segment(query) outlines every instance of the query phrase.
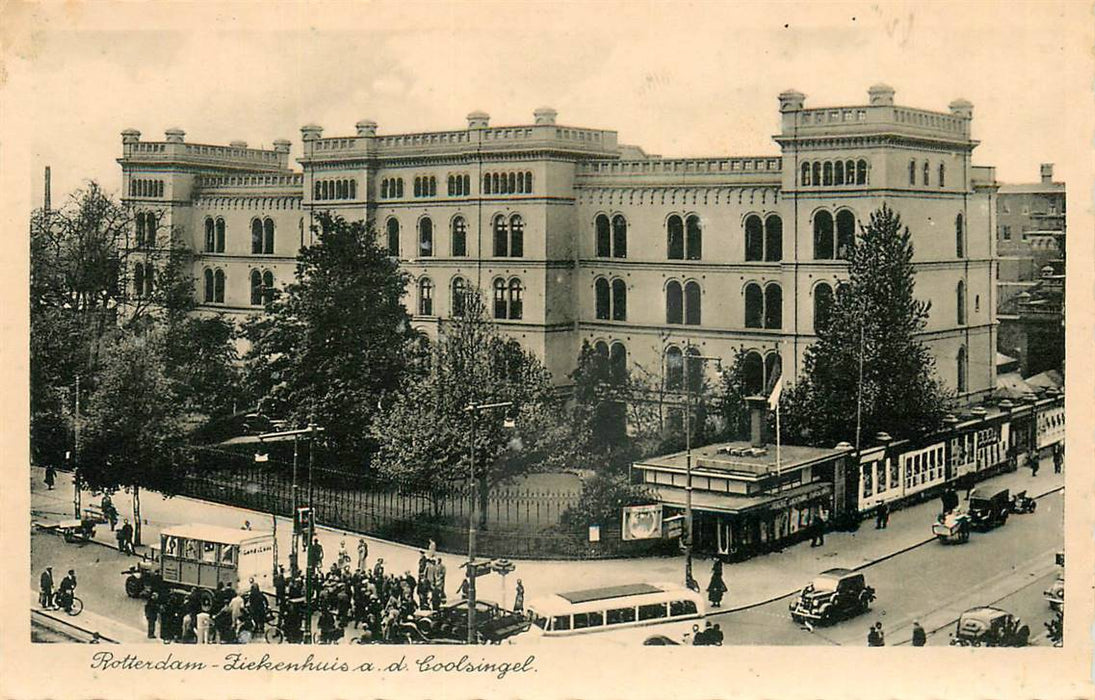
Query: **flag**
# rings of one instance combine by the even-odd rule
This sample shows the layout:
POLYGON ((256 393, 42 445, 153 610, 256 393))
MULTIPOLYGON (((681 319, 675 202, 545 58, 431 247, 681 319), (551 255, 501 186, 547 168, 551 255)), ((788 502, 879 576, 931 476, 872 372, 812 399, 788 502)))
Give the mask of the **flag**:
POLYGON ((268 453, 256 453, 254 456, 254 462, 268 462, 269 458, 268 453))
POLYGON ((769 396, 768 403, 770 409, 775 410, 778 408, 779 401, 782 389, 782 375, 776 381, 769 396))

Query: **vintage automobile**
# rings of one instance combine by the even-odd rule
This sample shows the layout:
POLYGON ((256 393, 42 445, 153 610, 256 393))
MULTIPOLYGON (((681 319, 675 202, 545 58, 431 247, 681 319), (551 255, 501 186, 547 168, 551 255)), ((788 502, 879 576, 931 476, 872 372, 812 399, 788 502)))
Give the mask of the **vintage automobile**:
POLYGON ((142 597, 153 591, 174 590, 189 591, 198 589, 203 610, 210 611, 213 605, 213 593, 219 581, 236 590, 254 580, 265 593, 272 589, 273 551, 273 537, 271 533, 198 524, 187 524, 162 529, 160 547, 152 547, 152 555, 126 571, 125 590, 130 597, 142 597))
POLYGON ((938 540, 945 543, 964 543, 968 541, 970 536, 970 520, 967 513, 956 512, 940 513, 932 527, 932 531, 938 540))
POLYGON ((1064 585, 1065 583, 1063 575, 1059 575, 1049 588, 1044 591, 1043 595, 1048 602, 1051 609, 1055 611, 1062 611, 1064 602, 1064 585))
POLYGON ((982 606, 967 610, 960 617, 950 643, 957 646, 1022 647, 1029 643, 1030 629, 1015 616, 1004 610, 988 606, 982 606))
MULTIPOLYGON (((408 634, 407 641, 434 644, 457 643, 466 643, 467 631, 468 600, 462 599, 446 605, 435 611, 420 611, 412 623, 421 636, 408 634)), ((528 630, 531 623, 525 616, 505 609, 494 603, 483 600, 476 600, 476 626, 478 630, 478 638, 481 643, 498 643, 528 630)))
POLYGON ((827 624, 842 618, 851 617, 868 611, 871 603, 875 598, 875 588, 866 585, 863 574, 846 569, 834 568, 821 573, 803 589, 798 599, 791 602, 789 606, 791 617, 797 623, 808 622, 827 624))
POLYGON ((974 492, 968 502, 968 511, 971 527, 980 530, 988 530, 1006 523, 1008 516, 1011 511, 1011 502, 1008 489, 1002 489, 988 496, 983 496, 974 492))
POLYGON ((1034 498, 1028 496, 1025 490, 1017 493, 1010 498, 1010 512, 1017 514, 1030 514, 1036 512, 1037 502, 1034 498))

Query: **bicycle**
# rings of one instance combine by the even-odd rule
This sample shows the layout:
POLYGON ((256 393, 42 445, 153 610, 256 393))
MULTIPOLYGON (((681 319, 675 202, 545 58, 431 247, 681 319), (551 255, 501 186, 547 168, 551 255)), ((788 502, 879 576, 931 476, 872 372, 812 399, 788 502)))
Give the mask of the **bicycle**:
POLYGON ((62 596, 59 596, 55 603, 58 609, 63 611, 70 616, 77 616, 83 611, 84 605, 81 599, 73 594, 69 593, 70 603, 66 610, 62 596))

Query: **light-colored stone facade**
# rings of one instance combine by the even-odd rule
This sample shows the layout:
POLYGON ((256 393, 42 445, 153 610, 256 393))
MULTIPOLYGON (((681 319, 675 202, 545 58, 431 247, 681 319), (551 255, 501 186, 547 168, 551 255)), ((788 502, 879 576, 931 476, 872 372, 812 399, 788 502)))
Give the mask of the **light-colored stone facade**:
POLYGON ((680 370, 665 363, 689 345, 702 355, 731 359, 738 347, 752 351, 757 383, 779 363, 790 381, 801 372, 803 351, 813 341, 815 304, 822 284, 832 287, 847 273, 840 253, 858 224, 884 202, 899 212, 913 234, 918 296, 933 305, 924 337, 944 382, 975 398, 995 385, 995 182, 992 168, 972 166, 971 104, 956 99, 945 113, 895 106, 892 88, 871 87, 868 105, 808 109, 800 92, 780 94, 779 155, 665 159, 619 143, 615 132, 557 125, 554 110, 538 109, 530 126, 491 127, 485 113, 470 113, 466 129, 380 136, 373 121, 358 122, 355 135, 325 139, 319 126, 303 127, 302 173, 289 169, 287 140, 268 150, 188 144, 176 129, 162 142, 141 142, 137 132, 125 131, 122 164, 128 201, 157 212, 198 253, 194 271, 204 309, 253 314, 252 275, 270 273, 276 286, 291 279, 296 251, 311 241, 310 214, 325 209, 374 222, 381 244, 397 243, 400 260, 415 279, 406 297, 416 325, 432 334, 454 313, 454 280, 481 289, 501 329, 540 355, 560 386, 573 369, 582 341, 603 342, 619 358, 657 378, 680 370), (144 179, 163 180, 162 197, 138 196, 128 183, 144 179), (220 270, 224 294, 203 287, 220 270), (222 253, 217 219, 225 222, 222 253), (255 225, 264 235, 252 241, 255 225))

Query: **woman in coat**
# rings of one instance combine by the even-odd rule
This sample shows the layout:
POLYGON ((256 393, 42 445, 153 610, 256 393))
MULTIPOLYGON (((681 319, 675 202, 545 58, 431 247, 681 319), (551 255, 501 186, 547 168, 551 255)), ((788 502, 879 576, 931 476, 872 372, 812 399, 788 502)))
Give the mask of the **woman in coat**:
POLYGON ((721 601, 727 589, 722 576, 723 565, 721 560, 716 559, 713 566, 711 579, 707 588, 708 596, 711 603, 712 607, 721 607, 721 601))

